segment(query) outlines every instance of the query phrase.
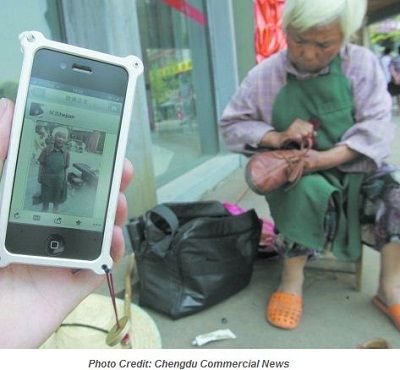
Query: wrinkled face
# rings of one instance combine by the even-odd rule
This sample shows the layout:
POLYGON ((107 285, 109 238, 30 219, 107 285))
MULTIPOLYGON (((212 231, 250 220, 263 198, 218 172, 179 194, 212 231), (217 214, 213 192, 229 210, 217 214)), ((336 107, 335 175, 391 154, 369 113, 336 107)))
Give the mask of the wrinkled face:
POLYGON ((339 24, 335 22, 327 25, 314 27, 304 32, 299 32, 289 26, 287 30, 288 54, 289 59, 300 72, 304 72, 313 73, 318 72, 327 66, 339 52, 343 43, 343 36, 339 24))
POLYGON ((54 141, 54 145, 58 148, 62 148, 66 140, 66 139, 65 135, 61 134, 62 133, 57 133, 55 136, 54 141))

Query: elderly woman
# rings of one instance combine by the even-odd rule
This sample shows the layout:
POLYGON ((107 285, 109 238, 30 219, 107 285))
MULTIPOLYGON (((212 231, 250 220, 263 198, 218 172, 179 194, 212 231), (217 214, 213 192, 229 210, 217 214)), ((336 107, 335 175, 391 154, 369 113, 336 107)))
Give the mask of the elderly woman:
POLYGON ((64 147, 68 137, 68 132, 66 129, 58 128, 53 131, 54 140, 43 149, 38 159, 40 165, 39 170, 39 176, 38 181, 41 185, 41 195, 43 204, 42 209, 43 212, 48 212, 49 208, 49 203, 53 203, 53 212, 59 212, 59 205, 65 201, 67 197, 67 183, 66 172, 69 166, 70 160, 70 156, 69 151, 64 147))
POLYGON ((378 291, 373 302, 386 313, 400 331, 400 187, 395 169, 383 162, 389 153, 390 143, 394 136, 395 127, 391 120, 391 100, 386 89, 386 82, 378 60, 368 49, 349 43, 350 36, 360 28, 366 11, 366 0, 287 0, 283 16, 283 23, 287 35, 288 49, 268 58, 251 70, 225 110, 221 122, 221 130, 228 145, 234 152, 251 153, 258 149, 266 151, 280 148, 289 142, 314 142, 313 148, 308 151, 305 159, 307 175, 302 177, 299 182, 288 190, 279 189, 266 195, 272 216, 279 231, 277 249, 283 256, 283 270, 280 285, 270 298, 266 311, 266 318, 275 327, 294 330, 300 322, 303 308, 302 288, 304 278, 303 270, 307 260, 329 250, 340 259, 357 260, 360 255, 360 223, 368 214, 374 224, 375 248, 381 252, 381 271, 378 291))

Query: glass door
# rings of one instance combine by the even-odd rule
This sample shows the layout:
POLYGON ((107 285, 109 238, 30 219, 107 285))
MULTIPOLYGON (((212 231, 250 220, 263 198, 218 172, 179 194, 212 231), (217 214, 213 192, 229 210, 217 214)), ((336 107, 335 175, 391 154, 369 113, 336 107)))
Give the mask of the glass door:
POLYGON ((212 85, 205 6, 201 0, 184 1, 164 0, 138 0, 138 14, 145 69, 146 88, 149 105, 149 111, 153 158, 157 186, 161 186, 188 171, 216 154, 218 149, 217 123, 212 85))

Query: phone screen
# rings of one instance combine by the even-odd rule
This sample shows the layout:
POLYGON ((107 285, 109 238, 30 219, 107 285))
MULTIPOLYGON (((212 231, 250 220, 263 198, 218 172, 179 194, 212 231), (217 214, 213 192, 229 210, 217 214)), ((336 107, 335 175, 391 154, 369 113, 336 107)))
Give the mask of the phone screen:
POLYGON ((48 255, 80 259, 94 259, 100 254, 105 220, 108 204, 127 83, 127 74, 124 68, 43 49, 36 53, 27 97, 13 188, 6 241, 6 247, 10 252, 42 256, 48 255))

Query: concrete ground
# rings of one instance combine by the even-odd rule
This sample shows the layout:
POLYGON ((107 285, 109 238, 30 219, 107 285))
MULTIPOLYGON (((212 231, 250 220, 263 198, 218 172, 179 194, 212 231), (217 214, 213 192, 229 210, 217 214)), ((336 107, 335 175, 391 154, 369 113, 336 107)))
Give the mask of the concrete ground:
MULTIPOLYGON (((237 338, 207 344, 204 348, 272 348, 295 349, 299 348, 322 349, 353 349, 359 344, 376 337, 381 337, 387 340, 393 348, 400 348, 400 333, 385 316, 370 302, 376 290, 379 271, 379 254, 368 247, 364 247, 362 286, 361 292, 355 289, 355 274, 307 268, 304 292, 304 314, 300 325, 295 331, 286 331, 272 327, 266 322, 264 314, 268 298, 279 283, 281 267, 278 259, 260 259, 255 260, 253 277, 249 285, 240 292, 226 300, 202 312, 175 321, 150 309, 144 308, 154 320, 161 334, 163 348, 175 349, 192 348, 192 341, 196 335, 220 329, 231 329, 237 338)), ((245 208, 254 208, 261 217, 269 216, 264 199, 248 190, 243 178, 243 169, 239 169, 215 188, 209 191, 203 198, 234 202, 245 208)), ((392 163, 400 164, 400 141, 397 139, 391 159, 392 163)), ((117 290, 123 286, 122 278, 126 263, 122 263, 116 271, 117 290)), ((134 293, 134 303, 138 296, 134 293)), ((103 286, 102 293, 107 292, 103 286)), ((395 119, 400 124, 400 119, 395 119)))

